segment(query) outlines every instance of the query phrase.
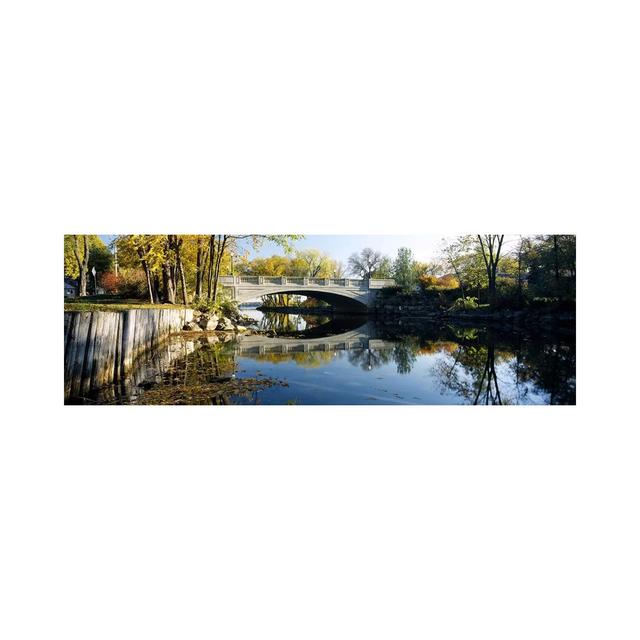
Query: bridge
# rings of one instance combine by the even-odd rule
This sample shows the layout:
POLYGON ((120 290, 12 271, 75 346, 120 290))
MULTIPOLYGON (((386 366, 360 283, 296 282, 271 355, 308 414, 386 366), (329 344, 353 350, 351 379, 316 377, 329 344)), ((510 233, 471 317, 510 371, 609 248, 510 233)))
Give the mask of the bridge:
POLYGON ((375 300, 381 289, 394 286, 396 282, 392 279, 348 279, 316 278, 281 276, 220 276, 220 283, 231 292, 232 299, 239 303, 255 300, 265 295, 286 294, 308 296, 328 303, 337 310, 346 311, 365 312, 369 309, 373 308, 375 300))

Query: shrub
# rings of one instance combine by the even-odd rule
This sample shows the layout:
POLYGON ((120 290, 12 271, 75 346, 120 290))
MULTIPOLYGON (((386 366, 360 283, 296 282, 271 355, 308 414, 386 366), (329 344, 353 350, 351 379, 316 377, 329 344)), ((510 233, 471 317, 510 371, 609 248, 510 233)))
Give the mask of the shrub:
POLYGON ((228 298, 219 299, 215 304, 213 300, 209 300, 206 298, 199 298, 193 301, 193 308, 201 313, 212 315, 210 314, 222 315, 231 319, 241 316, 236 302, 228 298))
POLYGON ((212 300, 208 300, 207 298, 196 298, 193 302, 193 308, 201 313, 209 314, 217 312, 217 307, 212 300))
POLYGON ((146 277, 143 270, 134 268, 128 269, 122 268, 118 276, 117 283, 118 293, 126 298, 138 298, 142 299, 148 297, 148 291, 146 277))
POLYGON ((424 274, 419 277, 419 283, 423 291, 432 290, 451 290, 459 288, 459 281, 454 275, 448 274, 440 277, 424 274))
POLYGON ((427 290, 435 287, 439 279, 435 276, 425 274, 419 275, 419 284, 423 290, 427 290))
POLYGON ((106 272, 101 275, 100 280, 100 286, 104 289, 106 293, 114 293, 118 291, 119 277, 113 272, 106 272))
POLYGON ((218 311, 223 315, 227 317, 233 318, 239 316, 239 310, 237 304, 233 300, 225 299, 218 302, 218 311))
POLYGON ((457 289, 460 285, 458 279, 452 274, 446 274, 437 279, 436 285, 444 289, 457 289))
POLYGON ((478 308, 478 303, 476 297, 468 296, 468 297, 456 299, 452 306, 449 309, 449 311, 459 311, 474 310, 478 308))
POLYGON ((385 287, 381 289, 380 290, 380 295, 384 298, 388 298, 396 295, 401 292, 401 288, 397 286, 388 286, 390 287, 385 287))

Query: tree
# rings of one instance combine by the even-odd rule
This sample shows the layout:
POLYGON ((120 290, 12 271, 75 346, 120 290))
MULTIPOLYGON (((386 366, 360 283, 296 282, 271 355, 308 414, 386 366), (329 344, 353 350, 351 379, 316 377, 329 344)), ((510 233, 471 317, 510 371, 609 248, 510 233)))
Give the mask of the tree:
POLYGON ((186 279, 184 267, 181 257, 181 250, 184 240, 182 236, 174 235, 168 235, 170 249, 174 252, 176 266, 180 279, 184 306, 188 304, 188 299, 186 279))
MULTIPOLYGON (((84 250, 85 242, 85 236, 88 244, 88 262, 84 267, 85 291, 87 291, 91 282, 89 275, 94 267, 98 275, 108 272, 111 268, 113 257, 107 246, 104 243, 97 235, 78 236, 70 235, 65 235, 64 240, 64 274, 68 277, 80 280, 81 265, 87 257, 84 250), (79 264, 76 254, 76 249, 81 259, 79 264), (78 240, 78 245, 76 245, 76 237, 78 240)), ((82 289, 79 282, 79 290, 82 289)))
POLYGON ((135 234, 133 235, 121 235, 116 238, 119 260, 124 268, 133 267, 141 267, 144 273, 149 300, 152 304, 160 301, 161 297, 160 274, 162 273, 168 237, 159 235, 135 234))
POLYGON ((331 277, 333 265, 330 257, 316 249, 306 249, 308 250, 297 251, 296 256, 305 266, 305 272, 303 275, 307 277, 331 277))
POLYGON ((349 258, 348 263, 350 271, 353 274, 364 278, 371 279, 375 270, 381 265, 383 257, 381 253, 368 247, 363 249, 360 253, 353 253, 349 258))
POLYGON ((465 281, 463 273, 463 265, 468 255, 471 248, 470 236, 459 236, 454 242, 445 242, 443 249, 443 254, 445 262, 453 271, 459 283, 463 300, 465 297, 465 281))
POLYGON ((384 279, 393 277, 393 261, 387 256, 383 256, 378 266, 374 270, 370 277, 384 279))
POLYGON ((74 255, 77 262, 79 277, 79 285, 78 289, 80 298, 87 296, 87 279, 89 263, 89 241, 87 235, 74 235, 73 238, 74 243, 73 248, 74 255))
POLYGON ((215 303, 217 299, 219 278, 221 274, 221 267, 224 258, 232 248, 236 250, 238 241, 249 241, 255 249, 259 248, 265 240, 271 241, 280 246, 287 252, 292 250, 291 242, 301 238, 304 236, 294 234, 282 235, 260 235, 256 234, 244 235, 233 235, 222 234, 209 236, 209 254, 207 274, 207 298, 215 303))
POLYGON ((345 278, 347 272, 344 263, 341 261, 333 261, 331 277, 337 279, 341 279, 345 278))
POLYGON ((517 282, 518 298, 521 303, 524 296, 523 290, 525 263, 527 257, 531 249, 531 242, 529 238, 521 235, 519 238, 516 250, 517 270, 517 282))
POLYGON ((495 302, 496 284, 496 277, 502 246, 504 239, 504 235, 482 235, 478 234, 477 237, 481 250, 487 274, 488 281, 489 299, 490 303, 495 302))
POLYGON ((415 264, 411 249, 404 247, 398 248, 397 256, 393 265, 393 274, 397 285, 405 292, 411 292, 415 286, 416 278, 415 264))

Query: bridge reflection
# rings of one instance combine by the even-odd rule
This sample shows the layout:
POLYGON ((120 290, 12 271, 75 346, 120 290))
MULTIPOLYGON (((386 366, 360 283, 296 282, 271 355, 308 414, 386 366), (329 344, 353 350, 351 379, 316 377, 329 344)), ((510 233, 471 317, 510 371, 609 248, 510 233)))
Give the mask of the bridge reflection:
POLYGON ((347 351, 367 349, 377 350, 394 349, 394 343, 376 337, 375 326, 373 322, 368 322, 355 329, 339 334, 320 337, 306 338, 269 337, 258 335, 240 336, 234 346, 234 352, 239 355, 287 354, 336 351, 347 351))

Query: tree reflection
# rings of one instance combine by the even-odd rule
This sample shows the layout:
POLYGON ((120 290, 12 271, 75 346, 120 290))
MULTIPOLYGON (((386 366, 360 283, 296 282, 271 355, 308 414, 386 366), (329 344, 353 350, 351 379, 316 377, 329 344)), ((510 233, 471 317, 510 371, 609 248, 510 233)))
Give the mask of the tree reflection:
POLYGON ((256 361, 267 362, 276 364, 284 362, 296 362, 300 367, 315 368, 320 367, 330 362, 334 356, 334 352, 330 351, 309 351, 305 352, 272 352, 261 354, 246 354, 256 361))
POLYGON ((516 377, 521 383, 530 385, 535 388, 544 390, 549 396, 549 404, 558 405, 575 404, 576 400, 575 361, 575 345, 556 341, 549 343, 534 345, 526 342, 522 350, 522 355, 517 367, 516 377))
POLYGON ((386 364, 392 359, 392 352, 389 350, 377 350, 369 348, 348 351, 347 356, 349 363, 360 368, 365 371, 370 371, 386 364))
POLYGON ((420 348, 420 344, 418 338, 414 336, 410 336, 399 340, 394 347, 393 352, 393 358, 396 364, 398 374, 404 375, 410 373, 417 359, 417 355, 420 348))
POLYGON ((532 392, 548 394, 548 404, 575 404, 575 348, 556 339, 551 342, 547 339, 543 342, 519 339, 503 345, 491 332, 470 341, 461 342, 455 350, 439 360, 435 368, 442 390, 453 393, 471 404, 497 405, 504 404, 519 404, 528 402, 532 392))
MULTIPOLYGON (((279 340, 262 339, 260 353, 249 351, 241 356, 265 363, 296 363, 299 367, 321 369, 329 366, 334 359, 343 359, 367 373, 387 366, 385 375, 414 376, 407 388, 415 387, 416 382, 438 389, 452 401, 478 405, 526 404, 530 403, 575 404, 575 343, 571 333, 543 334, 505 332, 488 328, 425 327, 423 331, 396 326, 393 332, 376 325, 369 339, 356 345, 350 340, 336 341, 339 351, 330 348, 332 344, 309 340, 287 340, 285 350, 279 340), (412 333, 401 335, 399 329, 412 333), (343 351, 345 343, 352 348, 343 351)), ((134 402, 158 404, 227 404, 241 402, 260 402, 262 374, 255 378, 256 386, 251 387, 251 379, 237 380, 234 375, 240 355, 235 342, 214 342, 218 338, 202 336, 197 342, 167 343, 139 363, 140 371, 132 384, 121 392, 123 400, 129 395, 134 402)), ((284 371, 286 381, 296 381, 295 366, 284 371)), ((320 385, 331 385, 331 377, 313 378, 320 385)), ((121 401, 116 388, 112 402, 121 401)), ((345 373, 336 367, 339 376, 345 373)))
POLYGON ((443 391, 451 391, 471 404, 484 404, 489 405, 504 404, 500 389, 500 382, 496 370, 496 351, 494 345, 468 345, 460 344, 455 351, 438 361, 436 368, 443 391))

